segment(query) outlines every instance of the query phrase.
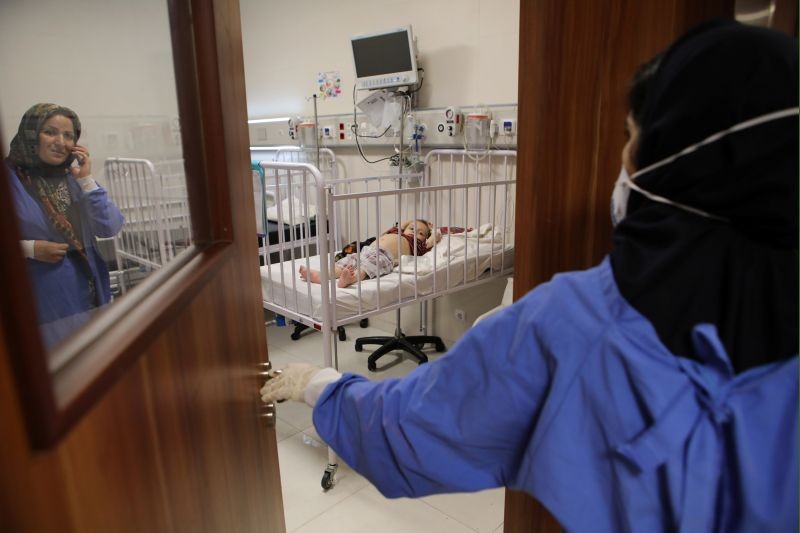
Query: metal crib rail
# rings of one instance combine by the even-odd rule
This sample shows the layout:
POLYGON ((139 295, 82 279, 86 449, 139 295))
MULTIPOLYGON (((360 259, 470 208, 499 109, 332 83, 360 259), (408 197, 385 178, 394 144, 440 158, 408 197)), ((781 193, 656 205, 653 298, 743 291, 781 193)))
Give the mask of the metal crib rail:
POLYGON ((190 245, 192 241, 188 198, 182 160, 169 160, 153 162, 147 159, 127 158, 108 158, 103 165, 110 196, 125 217, 125 224, 114 240, 115 257, 117 264, 116 274, 120 281, 120 289, 123 294, 128 290, 128 275, 137 271, 145 273, 160 268, 174 258, 176 254, 190 245))

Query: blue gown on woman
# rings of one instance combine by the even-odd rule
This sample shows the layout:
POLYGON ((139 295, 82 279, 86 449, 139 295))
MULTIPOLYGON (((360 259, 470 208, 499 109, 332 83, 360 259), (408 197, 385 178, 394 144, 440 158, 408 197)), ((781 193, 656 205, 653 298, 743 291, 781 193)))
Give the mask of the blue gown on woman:
MULTIPOLYGON (((81 220, 80 239, 84 245, 96 292, 96 302, 90 302, 86 276, 81 270, 81 258, 75 253, 68 253, 64 259, 54 264, 30 258, 26 259, 34 295, 41 332, 46 346, 52 346, 89 320, 92 310, 111 301, 109 274, 104 260, 96 246, 96 237, 114 237, 123 225, 124 219, 116 205, 111 202, 105 189, 101 187, 85 193, 71 177, 67 182, 72 201, 77 203, 77 212, 81 220)), ((21 240, 40 240, 65 243, 64 236, 53 227, 38 200, 27 189, 9 165, 10 180, 21 240)))
POLYGON ((505 486, 529 493, 544 504, 567 531, 615 532, 796 531, 798 520, 798 369, 796 357, 753 368, 736 375, 713 326, 698 324, 692 339, 700 361, 679 357, 666 350, 649 321, 621 298, 608 259, 592 270, 558 275, 508 308, 474 326, 437 364, 422 365, 404 378, 373 382, 351 373, 327 387, 312 412, 318 435, 349 465, 370 480, 387 497, 413 497, 445 492, 472 491, 505 486))

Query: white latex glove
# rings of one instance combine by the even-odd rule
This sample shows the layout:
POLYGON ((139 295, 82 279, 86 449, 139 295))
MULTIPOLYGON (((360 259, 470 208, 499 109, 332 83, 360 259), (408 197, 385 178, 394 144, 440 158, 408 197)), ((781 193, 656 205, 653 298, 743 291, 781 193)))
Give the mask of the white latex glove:
POLYGON ((266 381, 260 392, 262 399, 265 403, 276 402, 286 400, 303 401, 312 407, 316 404, 317 400, 326 386, 340 378, 342 374, 331 368, 321 368, 313 365, 301 363, 293 363, 281 370, 272 371, 270 378, 266 381))

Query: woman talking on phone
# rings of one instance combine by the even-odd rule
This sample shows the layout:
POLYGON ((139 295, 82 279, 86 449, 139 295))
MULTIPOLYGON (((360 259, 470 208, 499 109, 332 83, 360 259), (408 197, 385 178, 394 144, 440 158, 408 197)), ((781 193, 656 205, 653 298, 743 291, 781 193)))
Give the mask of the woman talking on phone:
POLYGON ((39 323, 46 346, 51 347, 89 320, 93 311, 108 303, 111 297, 108 269, 97 248, 96 237, 113 237, 123 225, 123 217, 106 192, 92 177, 92 161, 87 148, 77 143, 81 133, 80 120, 74 111, 56 104, 41 103, 33 106, 22 117, 17 133, 11 142, 6 163, 10 171, 11 185, 23 249, 34 292, 39 323))

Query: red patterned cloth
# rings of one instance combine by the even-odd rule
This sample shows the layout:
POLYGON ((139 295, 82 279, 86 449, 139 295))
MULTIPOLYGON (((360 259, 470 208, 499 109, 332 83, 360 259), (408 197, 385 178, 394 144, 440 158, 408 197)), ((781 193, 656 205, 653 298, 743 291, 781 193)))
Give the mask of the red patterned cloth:
MULTIPOLYGON (((465 228, 459 227, 442 227, 438 229, 442 235, 448 234, 452 234, 465 233, 465 228)), ((474 230, 470 227, 466 229, 467 232, 474 230)))

